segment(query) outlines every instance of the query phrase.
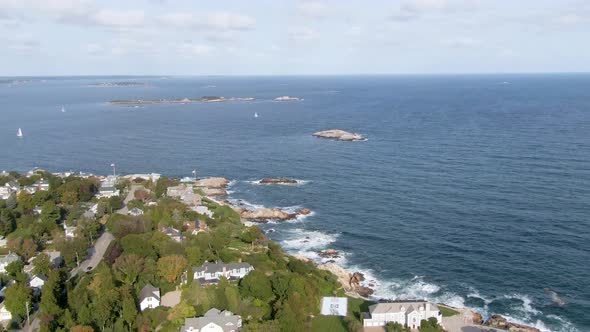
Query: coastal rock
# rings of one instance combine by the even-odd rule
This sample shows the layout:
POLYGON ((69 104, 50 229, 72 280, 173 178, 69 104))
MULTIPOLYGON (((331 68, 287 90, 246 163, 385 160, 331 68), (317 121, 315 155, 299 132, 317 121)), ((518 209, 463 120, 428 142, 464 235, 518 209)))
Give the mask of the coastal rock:
POLYGON ((536 328, 510 322, 505 318, 500 315, 492 315, 485 323, 485 325, 495 328, 506 330, 510 332, 540 332, 540 330, 536 328))
POLYGON ((307 215, 311 214, 312 211, 310 209, 306 208, 304 208, 300 209, 297 213, 299 215, 307 215))
POLYGON ((340 257, 339 252, 334 249, 327 249, 318 252, 318 255, 323 258, 338 258, 340 257))
POLYGON ((479 313, 473 311, 469 311, 469 312, 471 315, 471 320, 473 323, 474 324, 479 325, 483 324, 483 316, 479 313))
POLYGON ((205 187, 208 188, 212 189, 212 188, 216 189, 225 188, 227 187, 230 181, 222 177, 210 177, 212 178, 207 178, 198 180, 197 182, 197 186, 205 187))
POLYGON ((350 285, 353 286, 359 286, 361 282, 365 280, 364 274, 363 274, 359 272, 354 272, 351 276, 349 282, 350 285))
POLYGON ((299 183, 295 180, 286 178, 264 178, 258 182, 261 184, 295 184, 299 183))
POLYGON ((228 194, 226 190, 221 188, 204 188, 202 189, 206 196, 211 196, 209 197, 218 196, 225 196, 228 194))
POLYGON ((296 97, 285 96, 282 96, 275 98, 274 101, 299 101, 303 99, 296 97))
POLYGON ((324 270, 328 271, 335 275, 345 291, 352 291, 353 289, 350 285, 350 274, 340 266, 334 263, 325 263, 327 264, 322 264, 318 265, 318 268, 324 270))
POLYGON ((338 129, 332 129, 330 130, 321 131, 313 133, 313 136, 322 138, 333 139, 340 141, 362 141, 367 140, 359 134, 353 133, 338 129))
POLYGON ((367 298, 373 294, 374 292, 371 288, 363 286, 356 286, 354 290, 356 293, 362 297, 367 298))
POLYGON ((282 210, 278 208, 262 208, 254 210, 242 210, 240 214, 242 218, 247 220, 261 222, 266 222, 271 219, 280 220, 284 220, 293 219, 298 215, 295 213, 290 213, 282 210))

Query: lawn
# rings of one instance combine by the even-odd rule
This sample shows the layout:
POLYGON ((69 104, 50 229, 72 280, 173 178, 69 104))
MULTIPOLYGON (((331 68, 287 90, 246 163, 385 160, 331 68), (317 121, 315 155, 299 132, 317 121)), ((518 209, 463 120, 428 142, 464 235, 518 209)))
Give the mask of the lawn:
POLYGON ((448 307, 443 306, 439 305, 438 307, 441 312, 443 317, 449 317, 460 314, 459 313, 459 312, 448 307))
MULTIPOLYGON (((348 331, 345 323, 343 317, 335 316, 327 316, 317 315, 312 321, 312 331, 317 332, 323 331, 327 331, 344 332, 348 331)), ((370 305, 375 303, 368 300, 348 297, 348 311, 347 313, 349 318, 354 319, 362 323, 361 316, 362 318, 362 312, 367 312, 369 304, 370 305)))

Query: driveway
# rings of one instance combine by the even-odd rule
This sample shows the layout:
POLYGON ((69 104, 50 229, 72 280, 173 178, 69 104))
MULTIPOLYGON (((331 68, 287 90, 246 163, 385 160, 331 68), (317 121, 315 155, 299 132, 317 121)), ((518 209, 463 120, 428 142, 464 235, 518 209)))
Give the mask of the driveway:
POLYGON ((79 267, 73 269, 71 274, 73 278, 80 272, 92 271, 100 262, 102 260, 105 253, 110 244, 114 240, 114 236, 109 232, 105 232, 98 238, 93 247, 89 249, 90 254, 89 258, 82 262, 79 267))

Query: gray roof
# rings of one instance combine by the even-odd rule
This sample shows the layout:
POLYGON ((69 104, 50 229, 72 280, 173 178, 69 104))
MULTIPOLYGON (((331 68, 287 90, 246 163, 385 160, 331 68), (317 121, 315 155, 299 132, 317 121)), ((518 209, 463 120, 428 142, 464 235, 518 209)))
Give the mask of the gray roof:
MULTIPOLYGON (((420 306, 424 309, 427 302, 423 300, 409 300, 407 301, 404 300, 400 301, 395 301, 375 304, 368 307, 371 314, 390 313, 402 312, 403 311, 409 313, 415 310, 419 310, 420 306)), ((430 311, 438 311, 438 306, 435 304, 431 304, 430 311)))
POLYGON ((10 254, 0 257, 0 263, 3 263, 8 264, 18 260, 20 260, 20 256, 14 253, 8 253, 10 254))
POLYGON ((232 270, 237 269, 244 268, 248 269, 253 267, 248 263, 213 263, 205 262, 202 266, 198 267, 193 267, 193 272, 210 272, 208 273, 222 272, 224 267, 228 270, 232 270))
POLYGON ((213 308, 207 311, 203 317, 193 318, 185 318, 185 324, 180 328, 180 332, 188 332, 190 327, 196 330, 199 330, 209 324, 213 323, 221 327, 224 332, 237 331, 241 325, 241 318, 239 315, 235 315, 229 311, 221 311, 217 309, 213 308))
POLYGON ((159 302, 160 298, 160 293, 159 288, 156 288, 150 284, 146 284, 142 289, 139 294, 139 302, 141 302, 145 299, 149 297, 153 297, 157 299, 159 302))

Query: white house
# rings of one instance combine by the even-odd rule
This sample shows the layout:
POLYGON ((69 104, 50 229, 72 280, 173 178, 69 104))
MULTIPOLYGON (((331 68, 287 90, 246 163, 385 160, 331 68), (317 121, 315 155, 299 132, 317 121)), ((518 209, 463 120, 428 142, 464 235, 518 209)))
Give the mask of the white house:
POLYGON ((12 196, 14 192, 9 186, 0 186, 0 199, 6 200, 12 196))
POLYGON ((139 296, 140 308, 142 312, 146 309, 150 309, 155 308, 160 306, 160 289, 156 288, 150 284, 145 285, 140 292, 139 296))
POLYGON ((172 227, 163 227, 161 230, 161 232, 168 236, 173 240, 177 242, 181 242, 182 240, 182 233, 178 230, 172 227))
POLYGON ((29 282, 29 284, 31 288, 35 288, 39 290, 41 290, 47 280, 48 279, 44 276, 41 276, 36 275, 32 276, 29 282))
POLYGON ((182 185, 167 187, 167 196, 177 198, 184 202, 185 204, 193 206, 200 205, 201 203, 201 197, 194 193, 194 188, 192 184, 180 184, 182 185))
POLYGON ((205 262, 202 266, 193 268, 193 280, 197 280, 203 284, 216 284, 222 276, 230 280, 237 280, 242 278, 255 269, 248 263, 213 263, 205 262))
POLYGON ((76 227, 74 226, 67 226, 65 219, 64 221, 64 229, 66 238, 73 238, 77 235, 75 235, 76 227))
POLYGON ((5 306, 4 302, 1 302, 0 305, 0 321, 8 321, 12 320, 12 315, 5 307, 5 306))
POLYGON ((242 321, 241 316, 235 315, 231 312, 226 310, 222 312, 214 307, 205 313, 203 317, 193 318, 186 318, 184 325, 180 328, 180 332, 235 332, 239 331, 242 325, 242 321))
POLYGON ((128 211, 128 215, 135 216, 139 216, 144 214, 144 211, 136 207, 134 207, 128 211))
POLYGON ((17 254, 13 253, 8 253, 10 254, 0 257, 0 273, 4 273, 6 272, 5 268, 11 263, 20 260, 20 258, 17 254))
POLYGON ((378 326, 384 326, 389 322, 396 322, 412 329, 419 328, 421 320, 427 320, 433 317, 437 319, 438 323, 442 325, 442 314, 439 310, 437 305, 431 303, 423 300, 413 300, 411 301, 396 301, 376 304, 369 306, 369 313, 363 313, 363 326, 367 327, 378 326))
POLYGON ((117 177, 113 176, 107 176, 106 178, 102 180, 100 186, 99 191, 97 195, 97 197, 101 198, 106 197, 104 198, 109 198, 114 196, 118 196, 120 194, 119 190, 114 187, 117 183, 117 177))

